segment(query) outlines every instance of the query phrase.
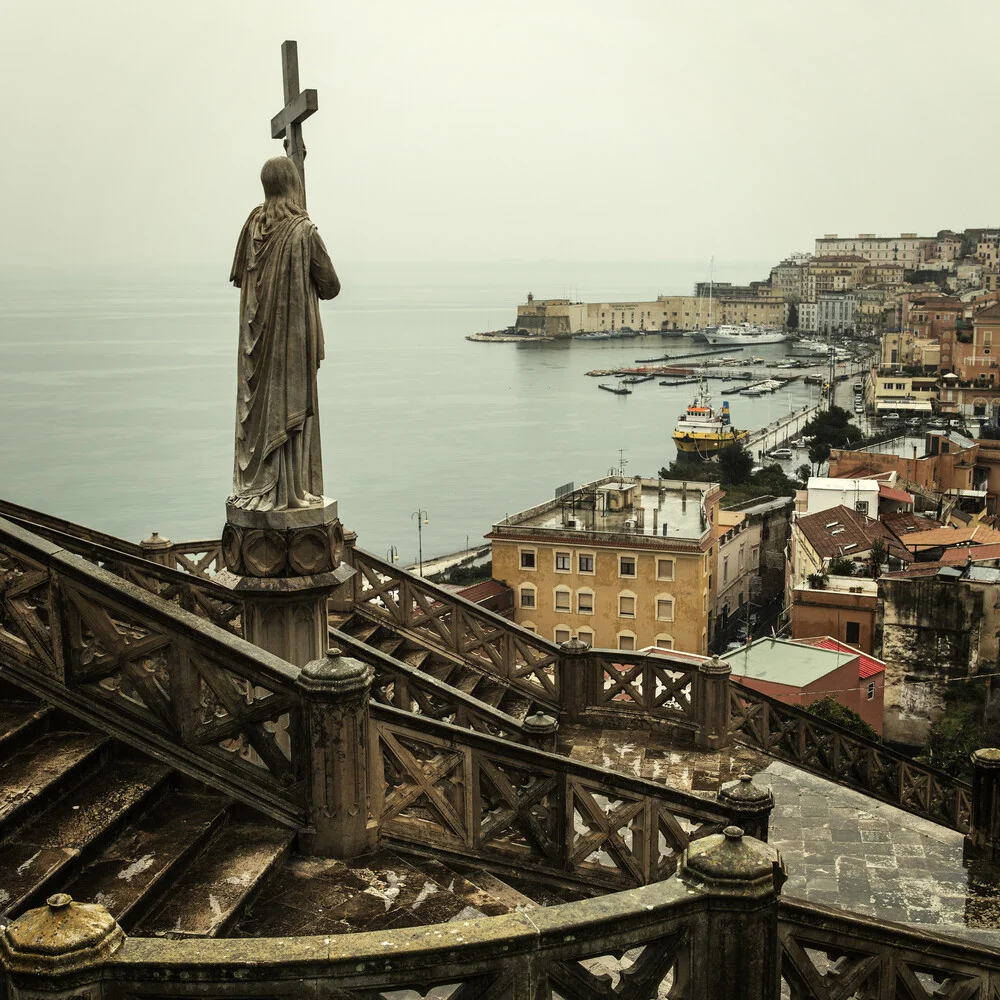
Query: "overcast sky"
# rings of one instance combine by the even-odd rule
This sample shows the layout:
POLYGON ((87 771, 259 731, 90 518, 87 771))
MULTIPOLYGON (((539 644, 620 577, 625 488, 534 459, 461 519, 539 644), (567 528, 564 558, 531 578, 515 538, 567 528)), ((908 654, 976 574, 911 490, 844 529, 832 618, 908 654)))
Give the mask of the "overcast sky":
POLYGON ((8 150, 3 167, 5 204, 0 266, 228 264, 240 224, 260 196, 258 168, 281 148, 269 135, 269 120, 282 107, 280 42, 298 39, 302 86, 319 89, 320 110, 305 125, 310 211, 338 260, 577 260, 776 259, 825 233, 925 231, 999 223, 996 76, 1000 5, 993 0, 877 2, 607 0, 370 0, 344 3, 261 0, 96 0, 10 3, 5 8, 0 64, 8 150))

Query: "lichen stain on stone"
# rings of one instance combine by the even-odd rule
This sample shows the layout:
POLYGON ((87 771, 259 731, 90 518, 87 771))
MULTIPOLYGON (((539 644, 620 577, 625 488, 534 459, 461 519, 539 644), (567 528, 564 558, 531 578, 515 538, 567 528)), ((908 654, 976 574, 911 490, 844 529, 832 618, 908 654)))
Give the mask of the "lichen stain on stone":
POLYGON ((155 856, 153 852, 140 858, 133 862, 120 872, 117 877, 126 881, 130 882, 133 877, 144 872, 152 866, 155 856))

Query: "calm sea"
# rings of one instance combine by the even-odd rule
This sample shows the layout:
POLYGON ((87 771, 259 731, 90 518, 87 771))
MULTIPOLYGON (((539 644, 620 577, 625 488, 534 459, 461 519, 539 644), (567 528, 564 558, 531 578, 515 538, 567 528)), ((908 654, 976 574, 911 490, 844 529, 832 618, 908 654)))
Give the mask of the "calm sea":
MULTIPOLYGON (((623 300, 690 291, 707 273, 705 262, 612 264, 541 262, 486 265, 338 265, 345 288, 338 299, 323 306, 328 355, 319 375, 327 495, 339 497, 342 521, 359 533, 359 544, 380 555, 395 544, 404 563, 417 559, 417 531, 411 512, 425 508, 424 554, 435 555, 476 543, 495 520, 551 497, 557 485, 605 475, 624 450, 627 473, 653 475, 676 455, 669 435, 690 391, 646 382, 625 398, 601 391, 585 371, 697 348, 690 341, 648 336, 642 339, 525 345, 468 343, 464 334, 509 326, 524 295, 623 300)), ((137 540, 156 530, 176 541, 219 536, 232 474, 237 292, 226 283, 228 263, 215 273, 158 273, 153 277, 82 278, 50 275, 0 280, 0 497, 137 540)), ((816 390, 798 383, 774 396, 731 401, 735 425, 755 428, 815 398, 816 390)), ((735 283, 767 275, 767 263, 716 263, 715 274, 735 283)), ((778 356, 781 347, 757 348, 760 356, 778 356)))

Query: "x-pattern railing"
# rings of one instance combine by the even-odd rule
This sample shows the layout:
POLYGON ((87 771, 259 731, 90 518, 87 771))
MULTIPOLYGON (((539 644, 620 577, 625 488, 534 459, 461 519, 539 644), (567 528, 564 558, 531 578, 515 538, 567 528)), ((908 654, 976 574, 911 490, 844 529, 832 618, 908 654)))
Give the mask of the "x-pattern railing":
POLYGON ((641 654, 601 649, 591 653, 600 672, 601 688, 599 698, 602 707, 630 711, 636 710, 684 722, 694 722, 692 698, 696 665, 679 664, 657 654, 641 654))
POLYGON ((166 759, 177 769, 205 781, 283 821, 297 824, 303 815, 304 737, 295 682, 298 670, 287 663, 10 522, 0 519, 0 664, 16 684, 90 722, 116 738, 166 759))
POLYGON ((971 813, 971 786, 939 770, 918 763, 885 747, 733 681, 730 688, 732 731, 747 743, 781 759, 964 833, 968 832, 971 813))
POLYGON ((376 773, 384 779, 375 796, 385 838, 460 858, 532 871, 610 889, 638 885, 669 876, 679 854, 691 840, 722 829, 736 815, 719 803, 648 781, 613 774, 551 754, 424 719, 415 720, 391 708, 373 704, 376 773))
POLYGON ((903 927, 784 897, 779 902, 778 938, 781 951, 781 974, 792 1000, 840 1000, 847 997, 874 998, 883 1000, 993 1000, 1000 995, 1000 956, 992 950, 903 927))
POLYGON ((394 657, 331 626, 329 632, 331 643, 351 655, 373 666, 375 671, 372 693, 373 700, 408 712, 520 743, 530 743, 531 739, 520 720, 394 657))
POLYGON ((24 508, 0 501, 0 516, 8 516, 11 521, 73 553, 82 556, 100 567, 237 635, 241 634, 242 601, 229 589, 212 582, 208 569, 217 564, 217 555, 221 550, 219 542, 185 543, 166 550, 176 569, 151 560, 141 546, 24 508))
POLYGON ((557 668, 559 656, 558 647, 490 612, 364 551, 354 549, 353 564, 356 570, 354 610, 374 620, 391 623, 396 629, 433 649, 460 657, 530 695, 536 702, 558 709, 559 695, 557 668))

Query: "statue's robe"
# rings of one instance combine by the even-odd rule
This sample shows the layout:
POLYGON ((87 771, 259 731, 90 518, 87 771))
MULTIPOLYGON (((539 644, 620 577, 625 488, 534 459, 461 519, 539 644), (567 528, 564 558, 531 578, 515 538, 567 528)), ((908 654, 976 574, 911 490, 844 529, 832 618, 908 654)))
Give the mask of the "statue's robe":
POLYGON ((316 383, 318 368, 324 357, 324 340, 317 299, 337 296, 340 286, 335 270, 316 228, 306 215, 291 216, 266 227, 262 205, 250 214, 239 237, 230 279, 241 291, 233 503, 242 508, 262 511, 304 506, 318 501, 324 491, 316 383))

